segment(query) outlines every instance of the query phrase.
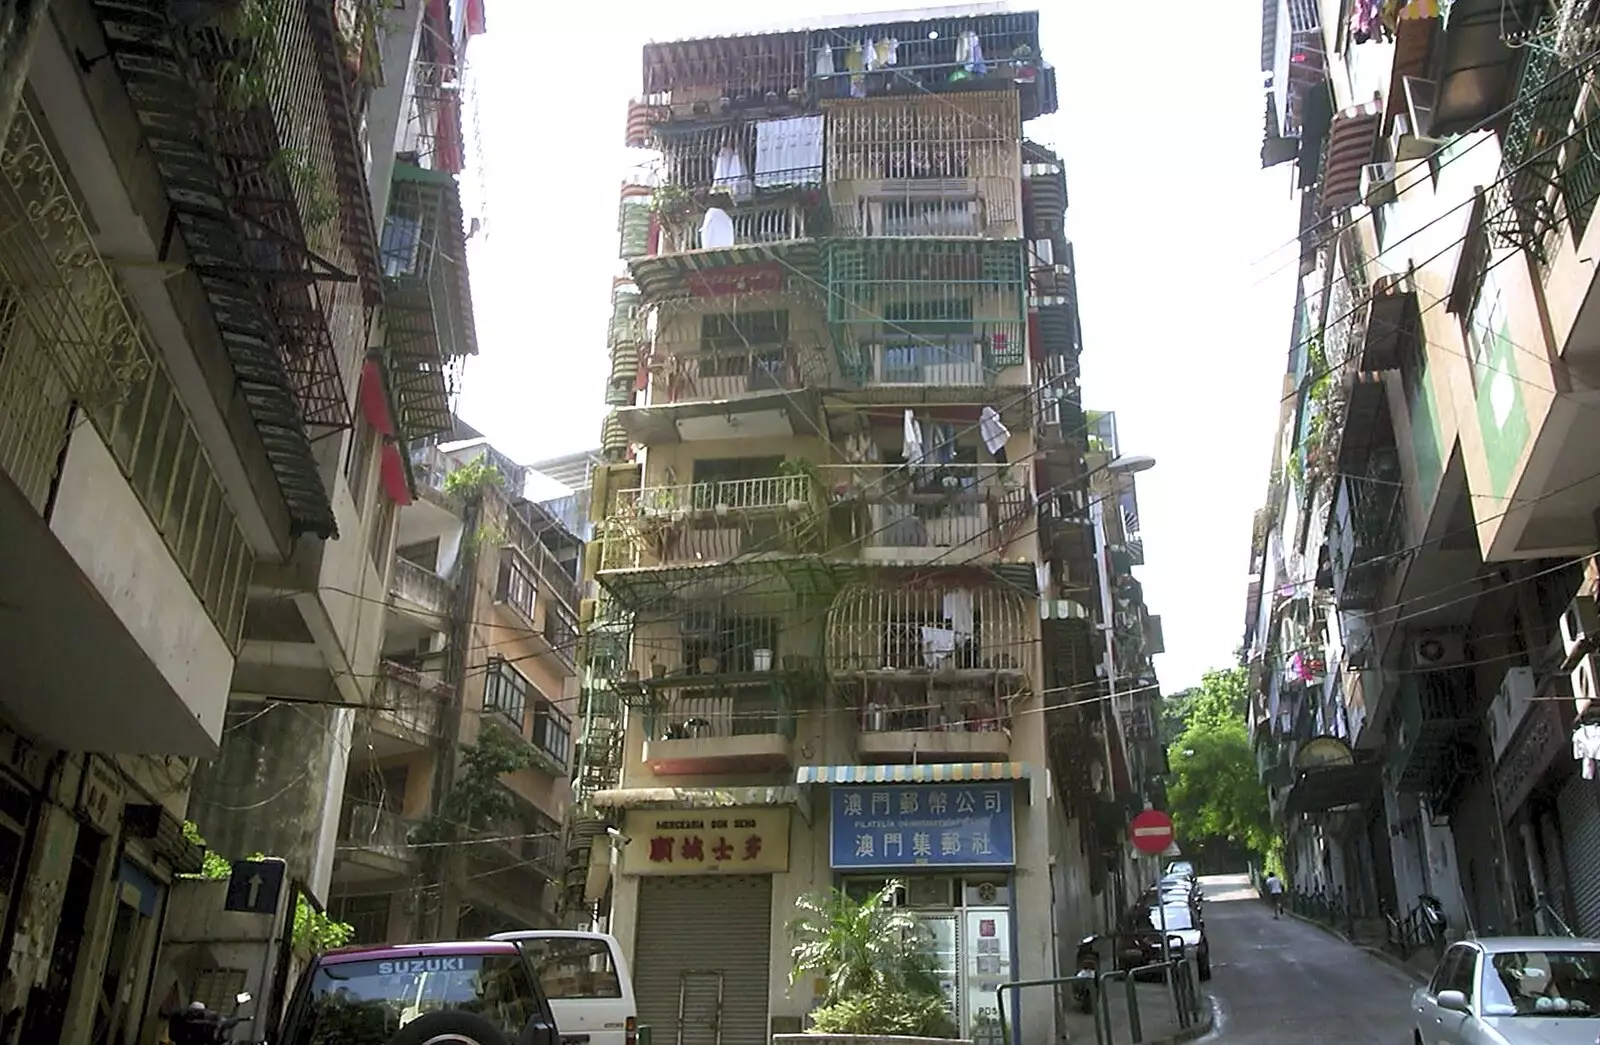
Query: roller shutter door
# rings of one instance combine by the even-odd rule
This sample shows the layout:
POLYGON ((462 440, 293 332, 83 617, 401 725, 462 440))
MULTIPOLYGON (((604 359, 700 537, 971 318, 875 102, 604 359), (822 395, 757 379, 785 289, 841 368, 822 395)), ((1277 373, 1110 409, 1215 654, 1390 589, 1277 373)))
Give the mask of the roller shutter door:
POLYGON ((1574 919, 1573 930, 1581 936, 1600 936, 1600 780, 1586 780, 1576 773, 1563 788, 1558 797, 1558 810, 1563 841, 1563 851, 1574 919))
POLYGON ((772 908, 771 876, 642 877, 633 972, 639 1020, 652 1027, 653 1045, 765 1045, 768 1039, 768 1009, 772 908))

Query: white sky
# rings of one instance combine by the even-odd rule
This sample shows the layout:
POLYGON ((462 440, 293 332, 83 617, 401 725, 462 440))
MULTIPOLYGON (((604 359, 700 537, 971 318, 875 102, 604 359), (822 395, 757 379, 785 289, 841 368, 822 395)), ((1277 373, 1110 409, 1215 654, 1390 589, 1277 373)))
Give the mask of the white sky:
MULTIPOLYGON (((1053 145, 1066 161, 1084 339, 1084 405, 1116 411, 1123 452, 1154 455, 1159 465, 1138 478, 1147 565, 1138 571, 1152 612, 1162 615, 1167 651, 1156 663, 1167 692, 1198 682, 1201 671, 1229 664, 1241 637, 1251 515, 1263 499, 1290 327, 1297 209, 1290 201, 1288 164, 1263 173, 1258 158, 1263 122, 1259 4, 1154 0, 1135 4, 1073 1, 1042 5, 1043 56, 1056 66, 1062 112, 1028 124, 1030 137, 1053 145)), ((474 40, 471 55, 480 94, 489 235, 474 241, 470 259, 481 354, 467 368, 461 414, 515 460, 529 461, 599 445, 611 276, 622 271, 617 255, 618 190, 630 156, 621 144, 626 103, 639 88, 639 48, 644 41, 769 27, 785 9, 717 0, 677 3, 602 0, 553 6, 529 0, 489 0, 488 35, 474 40)), ((820 0, 791 10, 804 17, 913 6, 891 0, 820 0)))

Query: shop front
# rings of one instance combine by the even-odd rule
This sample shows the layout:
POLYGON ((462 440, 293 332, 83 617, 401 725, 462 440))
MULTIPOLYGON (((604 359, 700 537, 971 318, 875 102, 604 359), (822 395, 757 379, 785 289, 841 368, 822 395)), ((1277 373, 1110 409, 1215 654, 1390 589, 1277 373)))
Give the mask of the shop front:
POLYGON ((789 871, 791 810, 775 806, 687 809, 633 809, 624 813, 618 862, 622 877, 635 879, 632 909, 631 961, 640 1022, 651 1027, 655 1045, 763 1045, 768 1039, 769 991, 773 968, 774 877, 789 871))
POLYGON ((859 898, 878 890, 891 878, 905 883, 896 903, 915 911, 933 935, 940 979, 964 1037, 980 1045, 1002 1045, 995 991, 1004 983, 1017 979, 1017 935, 1014 873, 1016 864, 1015 783, 1009 780, 830 786, 829 800, 830 866, 841 888, 859 898))

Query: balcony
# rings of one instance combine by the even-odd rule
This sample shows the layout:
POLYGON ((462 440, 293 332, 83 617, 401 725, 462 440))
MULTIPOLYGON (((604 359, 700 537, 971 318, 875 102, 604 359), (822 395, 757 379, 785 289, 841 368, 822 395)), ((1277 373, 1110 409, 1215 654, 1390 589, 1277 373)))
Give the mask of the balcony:
POLYGON ((341 852, 342 878, 383 878, 408 874, 412 868, 417 850, 410 845, 408 837, 410 826, 400 815, 378 805, 346 796, 341 813, 338 839, 341 852))
POLYGON ((756 676, 722 676, 714 686, 691 685, 684 679, 675 680, 675 686, 658 688, 659 703, 645 715, 647 734, 641 758, 654 774, 662 776, 776 772, 793 768, 796 717, 793 698, 786 685, 756 676))
POLYGON ((1467 713, 1473 701, 1473 674, 1470 668, 1438 671, 1415 671, 1401 676, 1394 719, 1389 725, 1390 767, 1399 791, 1433 794, 1453 788, 1465 769, 1471 769, 1470 756, 1462 739, 1473 724, 1467 713))
POLYGON ((393 562, 390 584, 391 600, 397 607, 415 614, 441 621, 450 615, 453 605, 452 583, 430 570, 397 556, 393 562))
POLYGON ((109 44, 105 65, 123 84, 136 127, 150 128, 138 150, 146 153, 172 206, 144 206, 152 242, 180 241, 190 262, 172 294, 182 319, 215 327, 233 374, 213 376, 212 385, 235 389, 248 411, 287 506, 290 535, 313 534, 326 540, 338 534, 329 491, 320 477, 312 435, 347 428, 351 417, 343 376, 366 349, 367 309, 381 298, 377 252, 360 144, 349 116, 349 85, 332 2, 291 7, 249 36, 242 21, 177 17, 159 0, 92 0, 91 7, 109 44), (217 89, 216 85, 242 83, 244 89, 217 89), (188 315, 196 304, 209 315, 188 315))
POLYGON ((862 560, 889 563, 960 563, 1005 559, 1011 544, 1028 536, 1033 501, 1027 466, 995 464, 909 466, 899 465, 843 465, 820 468, 832 503, 845 509, 852 527, 847 539, 857 541, 862 560))
POLYGON ((381 242, 381 258, 387 293, 384 301, 386 332, 384 353, 390 387, 403 436, 409 441, 423 440, 452 430, 451 400, 461 359, 478 351, 466 257, 466 241, 459 188, 454 174, 396 162, 381 242))
POLYGON ((687 203, 677 211, 661 214, 658 255, 669 255, 776 243, 809 238, 808 208, 791 202, 733 204, 714 195, 706 204, 687 203), (723 219, 708 213, 712 209, 720 209, 723 219))
POLYGON ((809 507, 815 491, 810 476, 795 474, 706 483, 619 490, 615 495, 613 515, 631 518, 673 516, 721 518, 726 519, 752 512, 767 513, 785 510, 799 513, 809 507))
POLYGON ((1330 518, 1328 542, 1334 594, 1340 610, 1372 610, 1378 603, 1386 583, 1395 571, 1394 555, 1405 541, 1404 491, 1396 452, 1392 450, 1374 454, 1367 473, 1342 476, 1330 518))
POLYGON ((453 689, 441 680, 417 669, 387 660, 381 663, 379 680, 373 695, 374 706, 373 731, 388 740, 380 754, 394 753, 390 748, 400 751, 427 747, 444 736, 443 721, 445 710, 453 701, 453 689))
POLYGON ((1009 700, 999 699, 991 686, 932 679, 879 680, 866 689, 866 702, 857 709, 858 722, 857 755, 862 763, 1007 761, 1011 755, 1009 700))
POLYGON ((668 354, 652 365, 646 403, 651 406, 696 402, 725 402, 781 390, 792 391, 828 384, 829 367, 822 349, 785 346, 738 352, 668 354))
POLYGON ((864 708, 875 699, 871 688, 875 683, 908 680, 946 686, 957 682, 991 684, 997 692, 1013 692, 1031 677, 1037 646, 1036 613, 1019 589, 991 583, 963 586, 953 578, 943 584, 906 587, 861 583, 847 585, 832 602, 826 624, 826 665, 837 688, 854 688, 853 699, 864 708))

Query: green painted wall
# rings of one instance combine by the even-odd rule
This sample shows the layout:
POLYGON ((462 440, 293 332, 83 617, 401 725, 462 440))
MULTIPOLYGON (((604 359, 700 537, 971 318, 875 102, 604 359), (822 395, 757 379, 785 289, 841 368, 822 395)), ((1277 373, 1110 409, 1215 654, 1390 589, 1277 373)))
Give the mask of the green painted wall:
POLYGON ((1486 276, 1468 326, 1468 348, 1471 356, 1478 424, 1482 435, 1492 494, 1497 497, 1505 496, 1511 478, 1526 449, 1531 433, 1502 293, 1492 268, 1486 276))

